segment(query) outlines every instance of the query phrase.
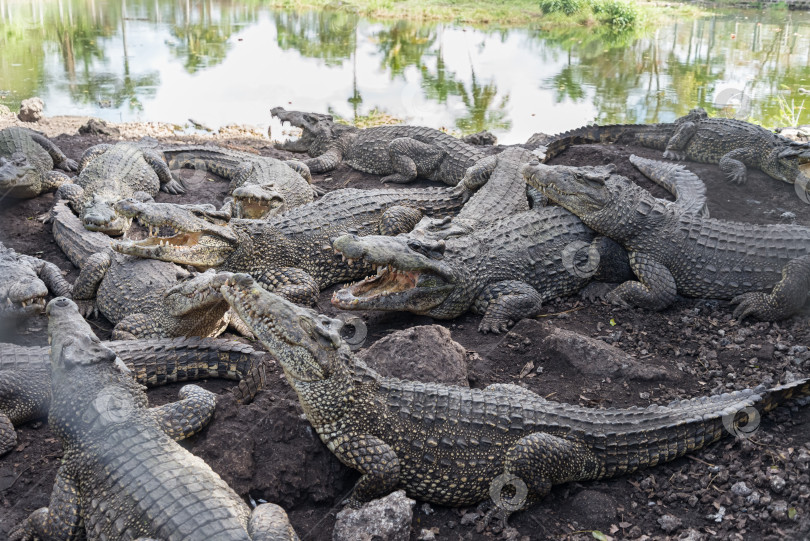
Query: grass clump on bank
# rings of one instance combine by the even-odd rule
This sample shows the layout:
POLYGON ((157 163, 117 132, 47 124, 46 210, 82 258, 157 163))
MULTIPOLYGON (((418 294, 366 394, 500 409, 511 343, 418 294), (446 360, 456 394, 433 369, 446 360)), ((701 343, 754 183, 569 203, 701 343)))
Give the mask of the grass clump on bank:
POLYGON ((637 28, 647 23, 656 23, 674 17, 693 17, 701 15, 702 11, 691 5, 670 3, 660 4, 653 2, 629 2, 625 0, 267 0, 272 7, 295 10, 314 9, 331 9, 348 10, 369 18, 392 18, 414 20, 452 21, 475 25, 492 24, 516 26, 540 25, 544 28, 584 25, 626 29, 637 28))

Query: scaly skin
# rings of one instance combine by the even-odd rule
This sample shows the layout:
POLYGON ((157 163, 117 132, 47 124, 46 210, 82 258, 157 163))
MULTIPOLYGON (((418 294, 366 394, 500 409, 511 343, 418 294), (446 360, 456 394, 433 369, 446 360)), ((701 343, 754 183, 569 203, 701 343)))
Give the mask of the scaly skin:
POLYGON ((53 232, 56 243, 81 270, 72 290, 72 296, 82 307, 86 316, 100 311, 114 326, 113 339, 153 338, 187 336, 217 336, 233 321, 227 305, 216 290, 204 286, 213 278, 213 273, 194 275, 171 263, 125 256, 112 251, 110 247, 111 239, 104 234, 88 231, 63 203, 58 203, 54 208, 53 232))
POLYGON ((180 390, 187 402, 149 409, 143 387, 131 379, 113 351, 99 342, 71 300, 60 297, 48 304, 51 351, 52 399, 48 423, 63 445, 64 453, 51 496, 49 507, 36 510, 10 533, 11 541, 42 539, 131 539, 150 537, 165 540, 249 540, 249 527, 258 525, 267 529, 253 534, 253 538, 260 539, 262 535, 278 535, 280 539, 297 539, 281 509, 274 510, 277 520, 268 520, 262 505, 253 513, 235 492, 200 459, 178 445, 174 440, 203 425, 213 412, 214 395, 192 385, 180 390), (201 411, 200 405, 211 406, 201 411))
POLYGON ((57 296, 69 295, 72 287, 63 277, 59 268, 53 264, 31 256, 20 254, 0 243, 0 321, 14 321, 32 316, 41 312, 45 306, 45 298, 50 292, 57 296))
POLYGON ((247 275, 235 275, 224 279, 223 294, 282 366, 287 380, 296 391, 308 419, 326 445, 343 463, 362 472, 349 502, 355 505, 383 496, 397 488, 404 488, 410 497, 442 505, 466 506, 489 498, 501 475, 514 476, 527 488, 529 501, 545 496, 554 484, 603 479, 669 461, 714 442, 748 418, 743 409, 752 406, 766 412, 785 399, 810 394, 810 379, 766 390, 762 388, 675 402, 663 407, 616 409, 594 409, 549 401, 515 385, 495 385, 483 390, 399 380, 380 376, 355 357, 339 335, 342 322, 306 310, 262 289, 247 275))
MULTIPOLYGON (((173 194, 184 193, 184 187, 173 178, 162 154, 158 151, 145 145, 127 142, 122 142, 115 145, 101 144, 87 149, 79 164, 79 175, 73 184, 63 186, 57 189, 56 200, 66 200, 87 229, 115 236, 124 234, 129 228, 131 222, 114 211, 113 204, 119 200, 130 197, 136 197, 143 200, 151 200, 161 190, 173 194)), ((48 222, 52 215, 43 217, 48 222)))
POLYGON ((179 232, 171 237, 151 237, 142 241, 122 241, 114 243, 114 249, 121 253, 223 271, 251 273, 269 289, 301 303, 312 303, 321 289, 337 283, 359 279, 371 273, 371 267, 344 259, 331 248, 331 240, 347 231, 361 236, 372 234, 393 235, 411 230, 424 214, 436 217, 448 216, 459 210, 468 197, 469 190, 462 186, 454 188, 391 189, 369 190, 345 189, 331 192, 315 202, 289 211, 266 222, 251 220, 233 220, 227 222, 217 215, 174 205, 122 201, 117 206, 124 215, 134 218, 149 228, 168 227, 179 232))
POLYGON ((798 193, 806 197, 810 190, 810 180, 799 169, 800 165, 810 162, 810 145, 797 143, 763 128, 740 120, 721 118, 709 118, 703 109, 697 108, 671 124, 639 125, 590 126, 555 136, 556 140, 548 144, 547 160, 573 144, 604 142, 615 142, 621 139, 647 147, 663 150, 664 158, 680 160, 688 159, 696 162, 718 164, 730 182, 740 185, 746 181, 746 167, 755 167, 775 179, 791 184, 796 184, 798 193))
POLYGON ((300 161, 283 161, 269 157, 212 146, 183 146, 171 147, 160 147, 164 154, 170 158, 170 168, 175 169, 182 167, 207 170, 231 181, 228 192, 234 197, 229 209, 233 217, 248 219, 266 219, 313 201, 316 194, 308 167, 300 161))
MULTIPOLYGON (((239 401, 247 403, 264 387, 266 354, 240 342, 202 338, 176 338, 172 339, 117 341, 105 343, 124 363, 131 371, 131 376, 139 383, 151 388, 177 382, 214 378, 240 381, 232 391, 239 401)), ((49 347, 25 347, 0 343, 0 456, 12 449, 16 443, 15 427, 30 421, 46 417, 51 401, 49 347)))
POLYGON ((527 182, 540 190, 553 201, 579 216, 586 225, 623 245, 628 252, 631 265, 639 281, 625 282, 610 294, 610 300, 620 304, 631 304, 658 311, 670 305, 678 294, 690 297, 726 299, 737 305, 734 316, 740 319, 750 316, 764 320, 783 319, 797 312, 804 304, 810 285, 810 228, 796 225, 757 225, 716 220, 685 212, 677 206, 659 200, 624 177, 613 174, 613 166, 576 168, 563 166, 529 165, 522 170, 527 182))
POLYGON ((0 195, 21 199, 36 197, 43 193, 56 190, 60 185, 71 182, 71 178, 59 171, 53 170, 57 168, 66 171, 76 171, 79 165, 73 160, 67 158, 62 151, 49 140, 40 134, 28 129, 13 126, 0 130, 0 195))
POLYGON ((322 173, 335 169, 339 163, 344 162, 353 168, 371 174, 386 175, 381 181, 385 183, 408 183, 419 177, 442 182, 454 186, 459 183, 467 169, 486 156, 485 149, 468 144, 443 132, 431 128, 400 125, 360 129, 333 123, 332 117, 328 115, 289 111, 277 106, 270 112, 284 122, 288 122, 304 131, 301 138, 295 142, 281 144, 276 147, 289 151, 308 152, 312 158, 303 161, 313 173, 322 173))
MULTIPOLYGON (((500 333, 522 318, 537 316, 543 303, 553 298, 572 294, 592 281, 622 282, 633 277, 626 252, 614 242, 595 233, 570 212, 559 207, 540 208, 513 214, 484 227, 475 228, 487 206, 468 214, 473 199, 494 185, 524 182, 520 167, 529 160, 502 160, 516 149, 510 149, 497 156, 497 163, 486 186, 477 193, 453 221, 453 226, 462 216, 472 227, 473 233, 436 242, 414 238, 413 234, 394 238, 371 236, 364 237, 342 236, 335 240, 333 247, 348 258, 362 259, 378 268, 378 275, 335 292, 332 302, 338 308, 352 310, 403 310, 440 319, 454 318, 469 310, 484 314, 479 331, 500 333)), ((704 208, 705 187, 700 179, 679 166, 635 158, 634 162, 657 183, 678 195, 676 202, 690 212, 699 212, 704 208)), ((506 199, 506 208, 513 207, 506 199)))

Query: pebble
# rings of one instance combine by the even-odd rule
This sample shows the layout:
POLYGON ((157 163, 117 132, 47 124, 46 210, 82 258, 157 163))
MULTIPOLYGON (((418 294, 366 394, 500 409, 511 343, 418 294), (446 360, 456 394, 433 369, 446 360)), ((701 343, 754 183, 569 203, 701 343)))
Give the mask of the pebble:
POLYGON ((658 518, 657 522, 663 530, 667 533, 671 533, 681 528, 682 524, 682 520, 672 515, 667 514, 658 518))
POLYGON ((752 494, 752 489, 748 487, 744 481, 740 481, 736 483, 731 486, 731 492, 738 495, 745 496, 752 494))

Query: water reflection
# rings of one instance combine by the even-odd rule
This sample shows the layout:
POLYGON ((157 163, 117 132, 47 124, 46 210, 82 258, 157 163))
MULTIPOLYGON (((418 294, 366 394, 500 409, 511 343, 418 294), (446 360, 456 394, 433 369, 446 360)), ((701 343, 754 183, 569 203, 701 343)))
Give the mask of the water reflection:
POLYGON ((235 122, 267 125, 271 105, 322 111, 331 110, 346 118, 378 109, 412 122, 468 133, 488 129, 499 134, 503 142, 518 142, 536 131, 558 132, 590 122, 650 122, 671 120, 700 104, 714 113, 751 119, 768 126, 810 122, 799 88, 810 86, 810 16, 792 12, 719 15, 695 21, 682 21, 641 36, 582 28, 545 32, 524 28, 485 31, 445 24, 366 20, 345 9, 316 13, 289 13, 270 10, 253 1, 193 0, 0 0, 0 102, 15 108, 20 100, 36 94, 45 98, 48 114, 88 114, 112 120, 161 120, 182 123, 189 117, 212 126, 235 122))

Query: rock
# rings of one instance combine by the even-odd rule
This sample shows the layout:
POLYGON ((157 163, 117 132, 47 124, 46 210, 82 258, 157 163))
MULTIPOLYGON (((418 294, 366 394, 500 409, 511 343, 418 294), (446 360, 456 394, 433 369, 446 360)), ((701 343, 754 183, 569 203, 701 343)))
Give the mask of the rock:
POLYGON ((664 531, 669 534, 674 532, 682 527, 682 522, 680 518, 667 514, 666 514, 658 518, 657 522, 664 531))
POLYGON ((731 492, 735 494, 743 496, 747 496, 752 493, 752 489, 747 486, 745 482, 741 481, 733 484, 731 488, 731 492))
POLYGON ((770 478, 770 484, 771 488, 775 493, 780 493, 784 490, 786 483, 783 477, 777 475, 770 478))
POLYGON ((44 108, 44 104, 43 100, 37 97, 32 97, 21 102, 20 110, 17 116, 22 122, 38 122, 42 117, 42 113, 44 108))
POLYGON ((112 136, 116 137, 120 136, 120 130, 114 126, 110 125, 106 121, 99 119, 91 118, 83 125, 78 130, 79 133, 85 135, 97 135, 112 136))
POLYGON ((0 116, 12 114, 10 108, 2 104, 0 104, 0 116))
POLYGON ((537 349, 546 356, 560 358, 586 376, 609 377, 626 377, 632 380, 650 381, 666 378, 670 376, 664 368, 643 363, 620 349, 608 344, 601 340, 583 335, 576 332, 552 326, 539 321, 526 319, 517 324, 509 334, 526 335, 539 332, 546 335, 537 349))
POLYGON ((617 516, 617 510, 618 504, 614 498, 607 494, 594 490, 583 490, 574 496, 570 501, 570 511, 572 516, 581 517, 584 526, 588 528, 598 528, 608 526, 617 516))
POLYGON ((359 353, 359 357, 376 371, 385 376, 418 381, 457 385, 468 387, 466 355, 465 348, 453 340, 448 329, 437 324, 427 326, 418 326, 395 332, 379 340, 369 347, 359 353))
POLYGON ((525 144, 530 147, 544 146, 554 139, 554 136, 543 133, 535 133, 529 138, 525 144))
POLYGON ((493 146, 497 144, 497 137, 490 132, 486 131, 482 131, 480 132, 462 137, 461 140, 468 144, 482 146, 493 146))
POLYGON ((359 509, 345 509, 337 514, 335 526, 333 532, 333 541, 408 541, 410 537, 411 523, 413 516, 413 509, 416 502, 406 496, 404 490, 398 490, 383 498, 369 502, 359 509))

